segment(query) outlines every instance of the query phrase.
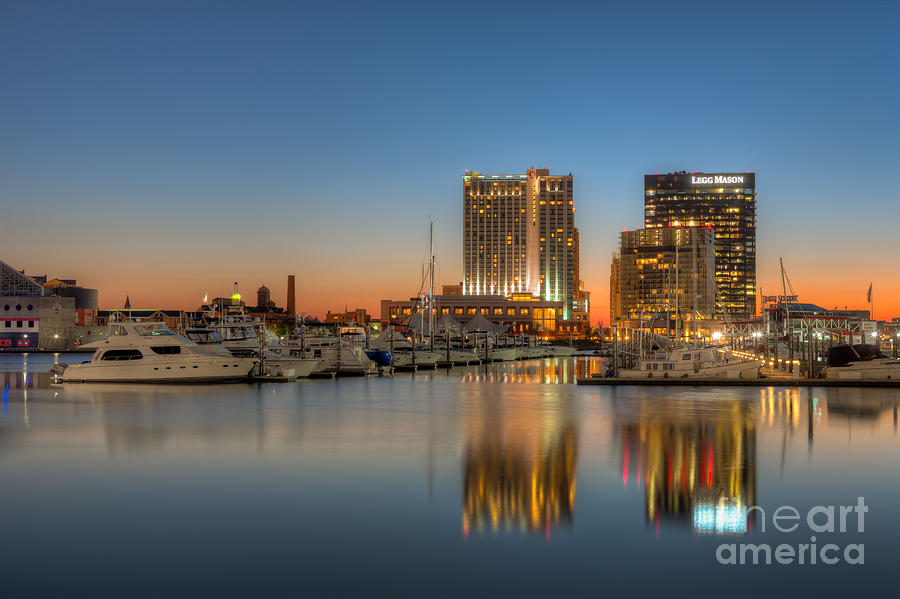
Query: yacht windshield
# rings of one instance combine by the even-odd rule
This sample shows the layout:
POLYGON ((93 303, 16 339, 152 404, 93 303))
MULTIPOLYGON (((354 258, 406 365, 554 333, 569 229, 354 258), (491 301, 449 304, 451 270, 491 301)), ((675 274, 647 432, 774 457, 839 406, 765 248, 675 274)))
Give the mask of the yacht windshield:
POLYGON ((134 326, 135 330, 140 336, 146 336, 173 334, 164 323, 154 323, 150 324, 139 324, 134 326))

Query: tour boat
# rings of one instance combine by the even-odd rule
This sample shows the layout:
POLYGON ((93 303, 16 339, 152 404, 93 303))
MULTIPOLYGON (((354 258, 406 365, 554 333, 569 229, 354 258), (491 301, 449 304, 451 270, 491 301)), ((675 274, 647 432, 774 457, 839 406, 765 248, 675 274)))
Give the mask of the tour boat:
POLYGON ((109 325, 107 337, 96 350, 90 361, 75 365, 56 364, 54 368, 60 382, 138 382, 142 383, 165 382, 221 382, 245 379, 256 365, 256 360, 220 354, 210 351, 182 336, 174 333, 163 323, 138 323, 124 322, 109 325))
POLYGON ((660 378, 733 379, 758 379, 760 365, 758 361, 736 357, 726 349, 714 347, 693 348, 689 347, 677 347, 669 350, 661 349, 655 350, 639 360, 634 368, 619 370, 618 376, 622 378, 660 378))
POLYGON ((832 380, 900 380, 900 360, 881 353, 875 345, 865 344, 858 344, 852 345, 844 344, 828 348, 827 353, 827 365, 823 370, 823 377, 832 380))

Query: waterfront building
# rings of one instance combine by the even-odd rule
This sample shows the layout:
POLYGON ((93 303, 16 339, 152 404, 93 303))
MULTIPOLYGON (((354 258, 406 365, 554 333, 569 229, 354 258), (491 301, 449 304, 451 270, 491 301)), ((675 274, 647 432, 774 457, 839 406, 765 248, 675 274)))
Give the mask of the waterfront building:
POLYGON ((275 302, 271 300, 271 293, 268 287, 263 285, 257 289, 257 301, 256 308, 269 308, 275 306, 275 302))
POLYGON ((716 310, 715 263, 714 250, 715 246, 714 233, 709 227, 677 227, 639 229, 620 233, 620 249, 613 259, 611 281, 617 285, 611 292, 611 303, 614 319, 639 320, 667 315, 676 320, 696 320, 713 318, 716 310))
POLYGON ((47 275, 29 276, 0 260, 0 348, 18 349, 35 348, 61 350, 72 349, 80 338, 96 334, 97 290, 78 286, 75 280, 59 279, 48 280, 47 275))
POLYGON ((47 280, 47 276, 31 277, 41 283, 44 289, 44 296, 71 297, 75 299, 75 313, 76 325, 85 326, 92 326, 96 325, 97 312, 99 308, 98 295, 98 290, 77 285, 77 281, 73 279, 55 279, 47 280))
POLYGON ((114 322, 132 322, 165 323, 169 329, 175 332, 181 332, 195 320, 200 317, 200 313, 180 310, 152 308, 146 309, 123 308, 110 310, 99 310, 97 316, 98 325, 102 327, 114 322))
POLYGON ((621 259, 619 252, 615 251, 612 256, 610 274, 609 292, 610 296, 609 300, 610 302, 610 324, 622 319, 623 315, 621 307, 621 298, 619 276, 620 263, 621 259))
POLYGON ((4 262, 0 262, 0 348, 12 348, 37 347, 39 330, 38 301, 42 298, 44 290, 40 283, 27 276, 4 262))
POLYGON ((644 179, 644 228, 656 228, 690 226, 712 227, 715 233, 716 313, 724 317, 750 317, 756 314, 756 204, 755 173, 689 173, 682 171, 677 173, 646 175, 644 179))
MULTIPOLYGON (((550 301, 525 293, 517 293, 507 297, 500 295, 445 295, 435 296, 434 308, 436 320, 448 315, 460 324, 464 324, 479 315, 493 323, 509 327, 509 334, 522 333, 546 336, 564 336, 578 332, 576 322, 562 318, 564 304, 560 301, 550 301)), ((411 298, 407 300, 381 300, 381 322, 401 328, 407 326, 415 313, 422 314, 424 310, 420 298, 411 298)))
POLYGON ((532 169, 523 174, 503 175, 485 175, 479 172, 466 171, 463 177, 463 256, 464 270, 463 293, 467 295, 502 295, 508 297, 525 292, 545 300, 563 303, 562 319, 572 319, 576 309, 576 292, 578 288, 575 240, 573 175, 551 175, 549 169, 532 169))
POLYGON ((325 323, 346 325, 353 324, 365 326, 371 321, 371 317, 367 313, 366 308, 359 308, 352 310, 345 308, 345 311, 340 313, 333 313, 329 311, 326 314, 325 323))
POLYGON ((573 258, 574 271, 573 280, 576 285, 573 295, 573 306, 572 319, 579 323, 581 330, 590 330, 590 292, 585 289, 584 283, 580 278, 580 237, 578 228, 573 228, 573 238, 574 260, 573 258))

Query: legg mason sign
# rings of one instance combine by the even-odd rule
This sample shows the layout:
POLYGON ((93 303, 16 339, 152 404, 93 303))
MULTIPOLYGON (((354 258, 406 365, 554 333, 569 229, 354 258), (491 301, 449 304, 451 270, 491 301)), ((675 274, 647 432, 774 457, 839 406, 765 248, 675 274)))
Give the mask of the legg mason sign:
POLYGON ((746 176, 742 174, 717 174, 713 175, 701 174, 692 174, 690 177, 690 185, 744 185, 746 176))

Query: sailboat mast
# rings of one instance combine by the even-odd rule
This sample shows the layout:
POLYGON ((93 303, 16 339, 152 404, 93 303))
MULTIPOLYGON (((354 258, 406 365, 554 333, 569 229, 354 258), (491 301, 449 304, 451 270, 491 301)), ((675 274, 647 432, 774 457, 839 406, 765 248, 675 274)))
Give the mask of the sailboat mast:
POLYGON ((675 337, 677 341, 680 337, 679 326, 679 300, 680 290, 678 258, 678 245, 679 239, 678 232, 676 229, 675 236, 675 337))
MULTIPOLYGON (((785 324, 784 329, 785 333, 788 337, 789 359, 788 368, 793 372, 793 329, 790 322, 790 317, 788 297, 786 291, 786 277, 783 262, 783 258, 779 258, 782 279, 783 295, 783 300, 785 307, 785 324)), ((777 344, 776 346, 776 356, 777 354, 777 344)))
POLYGON ((433 236, 433 221, 430 221, 430 279, 429 302, 429 331, 431 338, 431 350, 435 349, 434 348, 435 307, 434 304, 434 270, 435 262, 433 236))

